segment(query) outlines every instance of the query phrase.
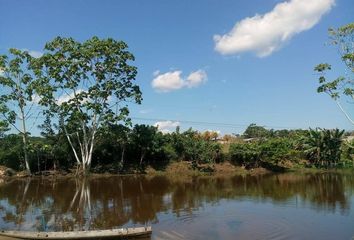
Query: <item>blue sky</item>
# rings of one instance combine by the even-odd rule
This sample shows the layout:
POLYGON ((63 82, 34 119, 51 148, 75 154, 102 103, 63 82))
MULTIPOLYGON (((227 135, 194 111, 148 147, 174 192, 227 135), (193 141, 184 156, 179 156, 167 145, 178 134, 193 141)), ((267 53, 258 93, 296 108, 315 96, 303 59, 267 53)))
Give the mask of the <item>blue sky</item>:
MULTIPOLYGON (((272 128, 301 128, 316 127, 352 129, 352 125, 348 122, 333 101, 327 96, 316 93, 317 77, 313 70, 315 65, 322 62, 329 62, 334 66, 333 77, 345 73, 345 67, 341 62, 335 48, 327 45, 327 28, 344 25, 354 20, 354 2, 350 0, 293 0, 288 2, 277 0, 191 0, 111 1, 85 0, 37 1, 0 0, 0 53, 4 53, 11 47, 40 52, 45 43, 57 36, 69 36, 81 41, 96 35, 103 38, 110 37, 125 41, 136 58, 135 64, 138 68, 137 84, 141 87, 144 99, 141 105, 131 105, 131 115, 136 123, 154 124, 158 119, 179 121, 175 122, 159 123, 167 127, 179 125, 183 128, 191 127, 201 130, 218 130, 224 133, 241 133, 249 123, 255 123, 272 128), (224 125, 219 123, 228 123, 233 125, 224 125), (199 123, 208 122, 213 124, 199 123)), ((344 106, 350 114, 354 114, 353 106, 344 102, 344 106)))

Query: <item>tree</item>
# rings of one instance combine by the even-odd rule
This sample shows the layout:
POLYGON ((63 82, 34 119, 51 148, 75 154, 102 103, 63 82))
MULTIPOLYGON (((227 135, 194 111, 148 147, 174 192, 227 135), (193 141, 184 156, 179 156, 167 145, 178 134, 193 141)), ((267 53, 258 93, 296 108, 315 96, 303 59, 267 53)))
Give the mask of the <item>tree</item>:
POLYGON ((121 151, 120 161, 119 163, 120 169, 122 169, 124 165, 125 159, 125 155, 126 149, 131 140, 131 132, 130 128, 124 125, 120 124, 116 125, 112 125, 108 126, 108 129, 105 129, 103 134, 104 136, 108 136, 111 138, 111 142, 113 142, 113 145, 118 145, 115 147, 118 147, 121 151), (104 133, 106 132, 107 134, 104 133))
POLYGON ((345 130, 340 131, 339 129, 331 130, 316 128, 318 129, 310 129, 307 134, 303 140, 303 145, 304 151, 308 157, 315 165, 319 165, 324 166, 324 164, 328 165, 333 163, 335 166, 339 162, 341 153, 341 148, 342 138, 345 130))
POLYGON ((63 128, 76 160, 85 175, 90 169, 97 131, 102 126, 121 121, 126 123, 130 121, 128 117, 129 111, 127 104, 128 101, 140 104, 142 99, 139 87, 133 83, 137 73, 137 68, 129 64, 135 58, 127 49, 127 44, 110 38, 106 39, 101 39, 94 37, 82 43, 78 42, 71 38, 64 38, 58 37, 45 45, 45 54, 35 62, 34 67, 38 78, 37 87, 40 98, 39 103, 48 107, 47 114, 57 119, 61 119, 63 128))
POLYGON ((21 160, 21 155, 23 155, 22 150, 23 152, 23 145, 22 141, 21 136, 20 136, 16 134, 8 134, 2 138, 0 138, 0 165, 4 165, 5 166, 16 170, 20 170, 20 166, 24 163, 21 162, 23 158, 23 156, 21 160))
POLYGON ((244 137, 249 138, 261 138, 269 136, 269 131, 263 127, 262 126, 258 126, 254 123, 249 125, 243 134, 244 137))
POLYGON ((69 153, 70 153, 70 149, 67 149, 67 142, 64 132, 63 127, 57 124, 52 124, 52 120, 48 114, 45 117, 45 119, 42 124, 37 127, 41 130, 40 135, 45 139, 46 143, 44 148, 42 147, 47 153, 53 162, 53 167, 55 171, 59 165, 61 158, 61 160, 65 159, 67 161, 69 153), (56 132, 57 129, 57 134, 56 132))
POLYGON ((28 52, 12 48, 8 51, 10 52, 9 56, 5 55, 0 55, 0 68, 3 72, 0 76, 1 93, 0 98, 0 113, 3 119, 7 122, 2 124, 3 127, 9 124, 22 135, 23 149, 26 170, 31 173, 27 150, 28 140, 28 120, 33 117, 34 107, 36 105, 34 89, 34 80, 33 75, 30 71, 30 64, 33 59, 28 52))
POLYGON ((333 99, 349 121, 354 125, 354 120, 345 110, 339 100, 342 97, 347 97, 352 105, 354 102, 354 81, 353 77, 354 69, 354 23, 350 23, 337 29, 329 29, 329 33, 331 44, 338 47, 339 52, 341 59, 345 65, 347 67, 348 71, 346 76, 341 76, 333 80, 328 80, 325 75, 326 71, 331 70, 331 65, 327 63, 322 63, 317 65, 314 70, 320 74, 319 81, 320 86, 318 87, 317 92, 322 93, 326 93, 333 99))
POLYGON ((140 148, 140 158, 139 165, 141 166, 147 153, 152 151, 156 146, 155 142, 157 133, 158 131, 157 127, 146 125, 142 124, 144 125, 135 125, 132 131, 132 140, 135 145, 139 150, 140 148))
POLYGON ((202 133, 201 132, 201 136, 204 140, 209 141, 216 141, 219 135, 220 134, 216 131, 208 130, 206 131, 202 133))

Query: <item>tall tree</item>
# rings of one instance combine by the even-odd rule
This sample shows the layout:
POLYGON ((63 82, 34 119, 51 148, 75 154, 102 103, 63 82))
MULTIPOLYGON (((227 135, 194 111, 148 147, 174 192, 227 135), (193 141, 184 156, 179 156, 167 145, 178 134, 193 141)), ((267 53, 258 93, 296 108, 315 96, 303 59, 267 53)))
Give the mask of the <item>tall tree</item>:
POLYGON ((28 141, 28 123, 30 118, 33 118, 34 111, 36 103, 36 98, 34 92, 34 80, 32 72, 30 70, 30 65, 33 58, 27 51, 23 51, 16 49, 9 49, 9 55, 0 55, 0 68, 3 72, 0 76, 0 83, 1 87, 0 96, 0 112, 2 119, 6 121, 6 123, 10 125, 19 132, 22 136, 24 157, 26 170, 30 172, 30 168, 27 149, 28 141))
POLYGON ((90 169, 97 131, 101 126, 114 123, 118 121, 129 122, 128 116, 129 112, 127 102, 134 102, 140 104, 142 99, 139 87, 133 83, 137 73, 137 68, 129 63, 134 60, 133 54, 128 51, 126 43, 109 38, 101 39, 94 37, 82 43, 78 42, 71 38, 58 37, 45 45, 45 53, 34 65, 38 77, 37 86, 41 98, 40 104, 49 107, 47 113, 62 120, 62 124, 65 134, 77 161, 83 173, 87 173, 90 169))
POLYGON ((259 126, 253 123, 248 126, 243 134, 244 137, 247 138, 259 138, 268 137, 270 133, 270 131, 265 128, 261 126, 259 126))
POLYGON ((115 148, 120 150, 120 157, 119 166, 121 170, 124 166, 125 158, 125 154, 128 144, 131 143, 131 132, 130 128, 124 125, 120 124, 112 124, 114 125, 110 125, 105 129, 100 128, 103 132, 103 137, 107 139, 108 136, 110 144, 115 148))
POLYGON ((132 140, 135 145, 140 149, 140 158, 139 165, 141 166, 147 153, 152 151, 156 145, 157 128, 157 127, 146 125, 135 125, 132 131, 132 140))
POLYGON ((351 104, 354 104, 354 81, 353 77, 354 71, 354 23, 350 23, 337 29, 329 29, 329 36, 331 41, 330 43, 338 48, 339 53, 342 61, 344 63, 348 70, 344 76, 340 76, 333 80, 329 80, 325 75, 326 71, 331 70, 331 65, 327 63, 321 63, 315 67, 315 71, 320 74, 319 81, 320 85, 317 90, 320 93, 325 93, 329 95, 336 103, 340 109, 345 115, 348 120, 354 125, 354 121, 352 116, 344 109, 339 99, 342 97, 346 97, 351 104))

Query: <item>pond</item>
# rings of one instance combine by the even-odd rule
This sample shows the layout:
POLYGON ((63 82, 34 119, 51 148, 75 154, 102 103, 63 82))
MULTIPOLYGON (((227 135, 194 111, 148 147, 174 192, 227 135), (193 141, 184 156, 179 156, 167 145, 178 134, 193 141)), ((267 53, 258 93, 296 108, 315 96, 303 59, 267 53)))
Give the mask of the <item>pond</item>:
POLYGON ((352 239, 354 235, 354 175, 341 173, 314 173, 310 174, 286 173, 253 176, 249 175, 243 176, 176 177, 170 178, 163 176, 122 176, 98 177, 81 180, 70 178, 44 179, 38 178, 13 180, 0 184, 0 229, 48 231, 99 229, 152 225, 153 231, 152 239, 322 239, 352 239))

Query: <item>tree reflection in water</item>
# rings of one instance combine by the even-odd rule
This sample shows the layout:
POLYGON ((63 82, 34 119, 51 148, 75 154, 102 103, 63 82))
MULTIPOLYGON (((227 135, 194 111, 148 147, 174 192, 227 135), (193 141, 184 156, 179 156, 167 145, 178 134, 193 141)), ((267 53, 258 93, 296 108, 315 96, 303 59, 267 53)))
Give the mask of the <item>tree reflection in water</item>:
POLYGON ((353 194, 354 184, 354 177, 350 174, 329 173, 317 174, 302 174, 289 173, 276 175, 219 177, 212 177, 168 178, 163 176, 149 177, 138 176, 112 177, 104 177, 85 179, 64 178, 52 179, 42 179, 38 178, 13 180, 0 185, 0 224, 3 229, 64 231, 83 229, 102 229, 125 226, 144 225, 159 222, 159 214, 165 213, 170 214, 178 218, 182 213, 192 215, 196 211, 210 203, 217 203, 222 199, 231 199, 235 201, 270 202, 277 205, 305 207, 325 212, 337 212, 343 215, 348 214, 350 207, 350 199, 353 194))

